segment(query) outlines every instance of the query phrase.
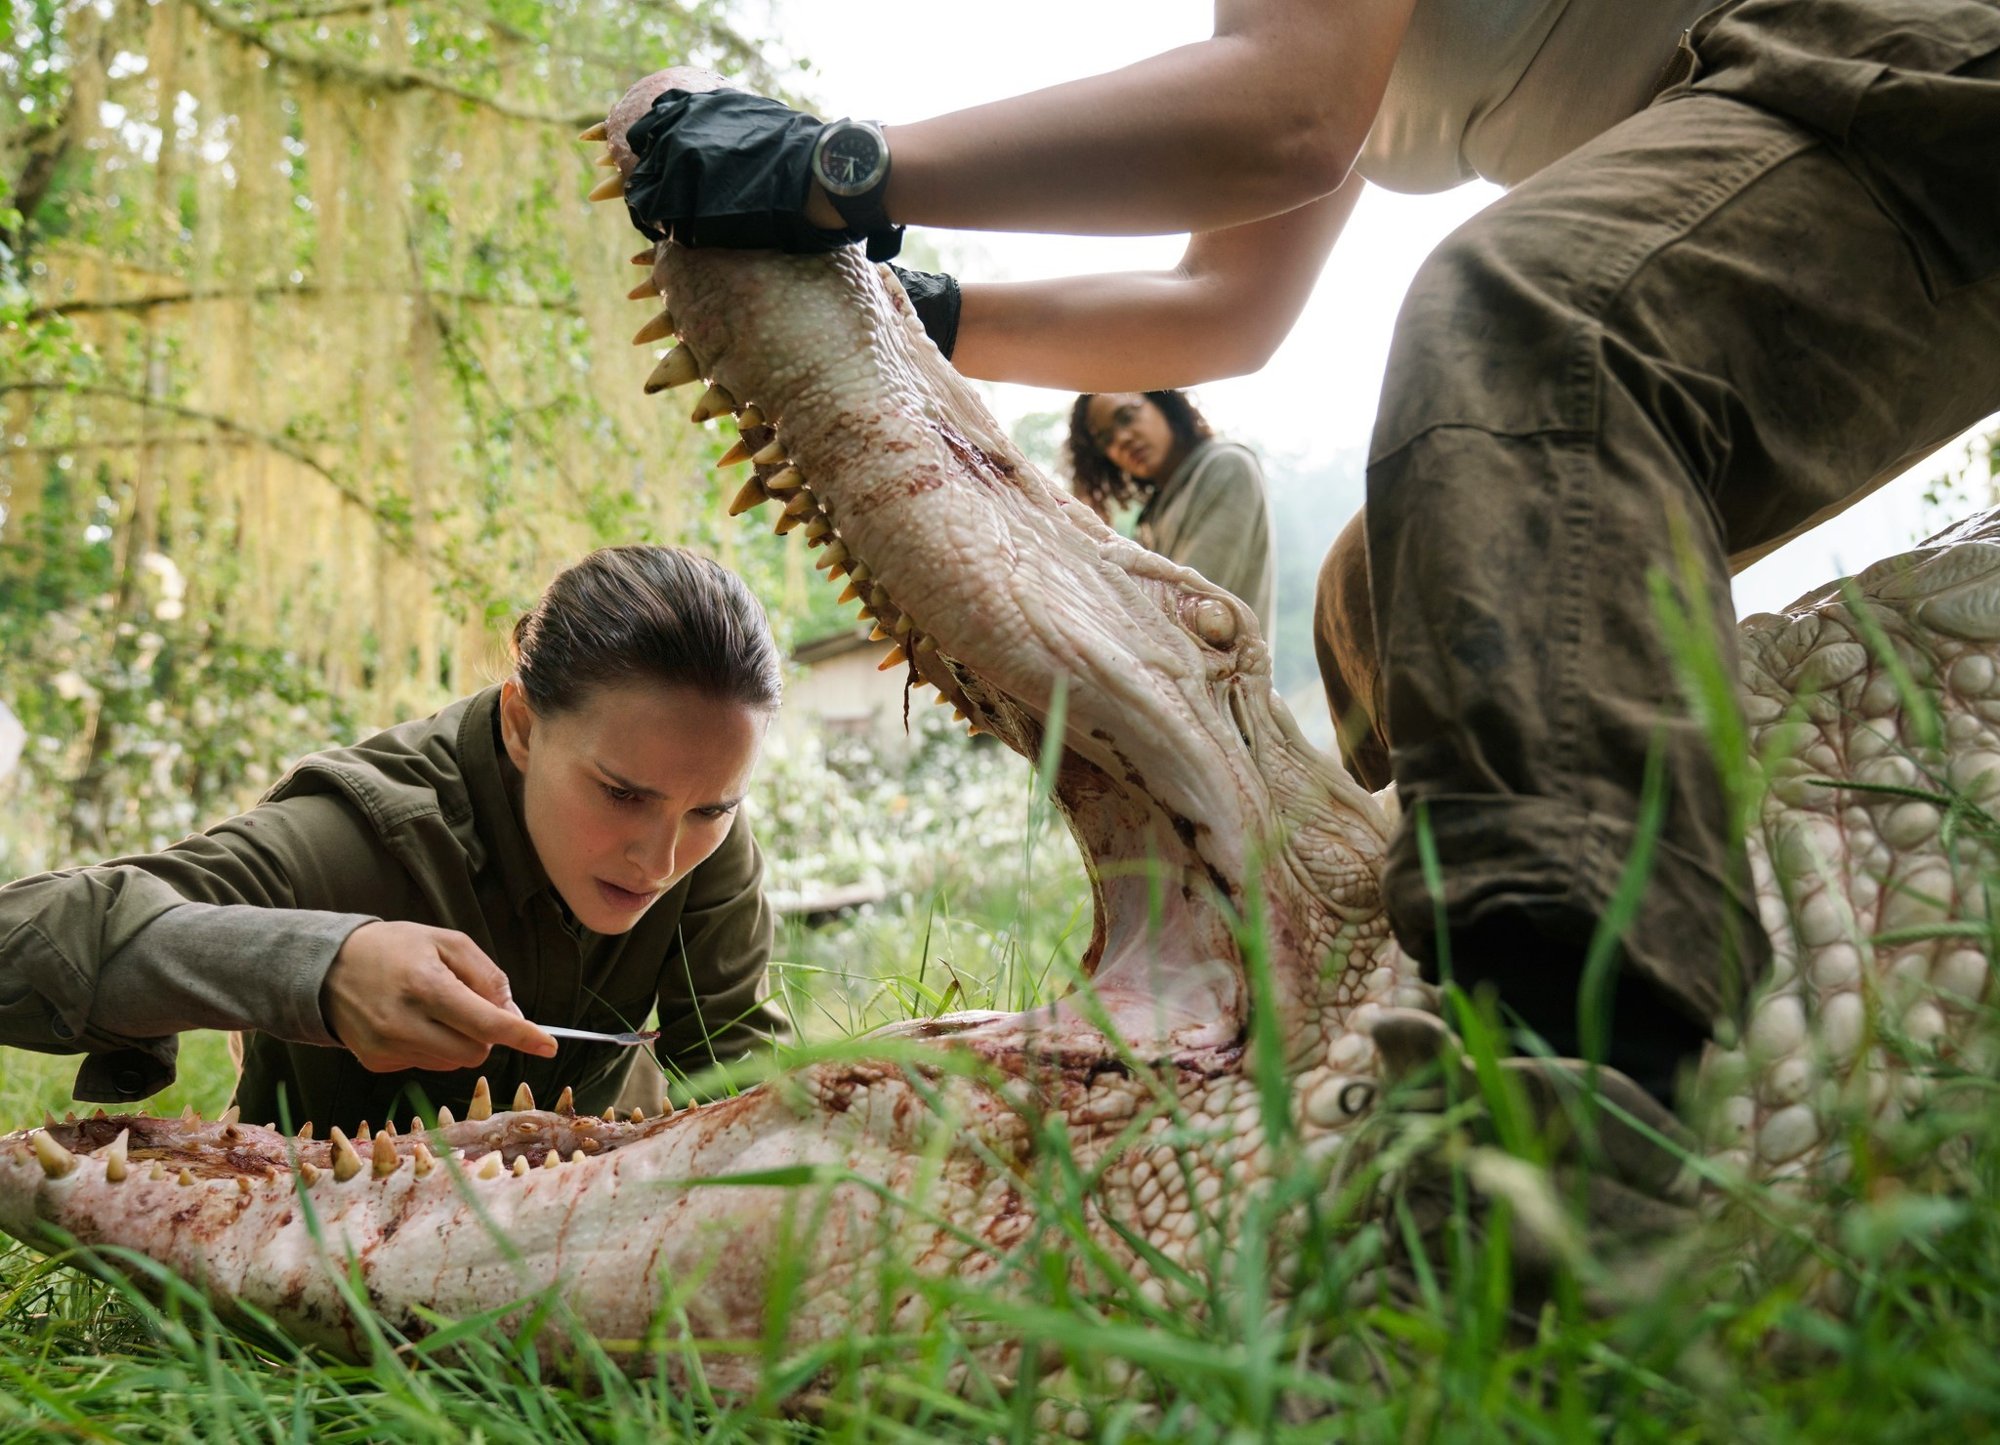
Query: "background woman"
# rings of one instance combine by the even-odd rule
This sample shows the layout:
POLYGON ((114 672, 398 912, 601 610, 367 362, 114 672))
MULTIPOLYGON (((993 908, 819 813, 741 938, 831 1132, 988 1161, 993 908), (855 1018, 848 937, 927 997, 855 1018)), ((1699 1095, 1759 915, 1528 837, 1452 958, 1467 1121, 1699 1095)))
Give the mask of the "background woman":
POLYGON ((658 1005, 660 1063, 689 1073, 739 1054, 782 1028, 763 988, 773 932, 756 841, 736 816, 781 692, 780 662, 763 613, 738 576, 680 549, 635 545, 600 550, 559 575, 513 631, 514 672, 505 682, 352 746, 304 758, 257 807, 159 853, 25 880, 0 891, 1 1040, 35 1048, 91 1051, 75 1090, 81 1099, 143 1098, 171 1081, 175 1033, 190 1028, 249 1029, 237 1098, 247 1117, 346 1125, 408 1115, 420 1100, 464 1112, 480 1065, 502 1103, 525 1081, 546 1104, 570 1086, 580 1109, 601 1110, 619 1096, 633 1052, 607 1044, 556 1043, 530 1020, 610 1032, 639 1026, 658 1005))
POLYGON ((1068 451, 1074 490, 1109 523, 1114 505, 1139 505, 1136 539, 1146 547, 1192 569, 1243 600, 1255 611, 1266 639, 1271 639, 1274 598, 1272 531, 1264 476, 1255 454, 1245 446, 1219 438, 1192 403, 1180 390, 1079 394, 1071 411, 1068 451))

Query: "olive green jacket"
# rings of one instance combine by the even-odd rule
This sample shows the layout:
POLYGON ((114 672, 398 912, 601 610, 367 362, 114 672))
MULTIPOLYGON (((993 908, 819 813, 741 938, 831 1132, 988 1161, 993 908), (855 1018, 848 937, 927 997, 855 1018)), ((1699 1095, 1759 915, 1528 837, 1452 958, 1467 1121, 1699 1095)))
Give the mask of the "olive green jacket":
POLYGON ((535 1022, 611 1031, 640 1026, 657 1004, 662 1032, 655 1051, 668 1069, 693 1074, 781 1032, 781 1018, 764 997, 773 922, 761 891, 762 859, 748 824, 739 818, 723 845, 619 936, 596 935, 574 922, 541 868, 519 819, 517 776, 498 741, 497 687, 356 745, 306 757, 252 810, 155 854, 27 879, 0 890, 0 1044, 90 1055, 77 1075, 78 1098, 110 1101, 144 1097, 172 1081, 176 1031, 194 1027, 251 1028, 237 1099, 249 1119, 350 1125, 409 1114, 417 1099, 463 1111, 482 1072, 502 1105, 524 1081, 545 1101, 571 1086, 580 1108, 602 1109, 616 1097, 631 1054, 614 1046, 565 1041, 548 1061, 497 1048, 478 1072, 371 1074, 335 1043, 319 1012, 320 983, 346 935, 375 917, 419 922, 466 933, 507 973, 515 1002, 535 1022))

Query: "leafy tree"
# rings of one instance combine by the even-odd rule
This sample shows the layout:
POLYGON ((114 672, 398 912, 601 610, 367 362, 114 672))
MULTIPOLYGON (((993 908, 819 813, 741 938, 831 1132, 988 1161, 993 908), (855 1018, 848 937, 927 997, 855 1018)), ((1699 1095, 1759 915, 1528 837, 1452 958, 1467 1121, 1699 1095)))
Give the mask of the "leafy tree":
POLYGON ((808 575, 792 544, 719 520, 737 481, 713 476, 721 439, 639 392, 648 363, 625 344, 647 310, 623 299, 636 240, 612 209, 584 200, 599 173, 575 138, 636 76, 673 58, 708 64, 775 92, 781 74, 717 3, 340 0, 10 0, 0 7, 0 694, 27 723, 31 740, 0 837, 0 865, 11 869, 161 842, 252 797, 296 753, 430 707, 501 674, 505 624, 557 568, 596 544, 679 539, 712 549, 768 598, 802 600, 808 575))

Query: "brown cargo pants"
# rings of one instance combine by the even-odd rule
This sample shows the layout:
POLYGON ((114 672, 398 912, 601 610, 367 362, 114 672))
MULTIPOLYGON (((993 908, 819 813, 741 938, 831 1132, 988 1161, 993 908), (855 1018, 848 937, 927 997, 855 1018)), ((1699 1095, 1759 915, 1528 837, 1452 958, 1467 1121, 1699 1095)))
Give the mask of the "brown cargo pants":
POLYGON ((1666 808, 1647 893, 1623 941, 1612 1059, 1657 1092, 1762 972, 1769 957, 1707 735, 1682 702, 1649 591, 1649 572, 1685 575, 1676 547, 1690 547, 1722 660, 1735 675, 1729 572, 1861 497, 2000 405, 2000 0, 1741 0, 1703 18, 1683 48, 1687 75, 1644 110, 1513 190, 1443 243, 1423 267, 1402 310, 1371 450, 1365 512, 1334 547, 1320 576, 1318 652, 1349 764, 1374 787, 1394 776, 1405 809, 1384 877, 1394 932, 1435 978, 1441 917, 1459 982, 1488 982, 1561 1052, 1574 1052, 1579 964, 1634 844, 1649 749, 1663 754, 1666 808), (1414 822, 1424 813, 1441 868, 1441 897, 1425 884, 1414 822))

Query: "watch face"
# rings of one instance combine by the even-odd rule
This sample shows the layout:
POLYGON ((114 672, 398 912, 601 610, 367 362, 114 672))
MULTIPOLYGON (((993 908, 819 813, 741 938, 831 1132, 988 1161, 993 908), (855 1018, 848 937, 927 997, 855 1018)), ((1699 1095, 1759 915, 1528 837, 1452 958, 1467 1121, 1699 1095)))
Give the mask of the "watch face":
POLYGON ((887 151, 879 134, 871 127, 848 123, 830 126, 822 136, 815 158, 816 176, 827 190, 839 196, 856 196, 865 193, 877 183, 886 167, 887 151))

